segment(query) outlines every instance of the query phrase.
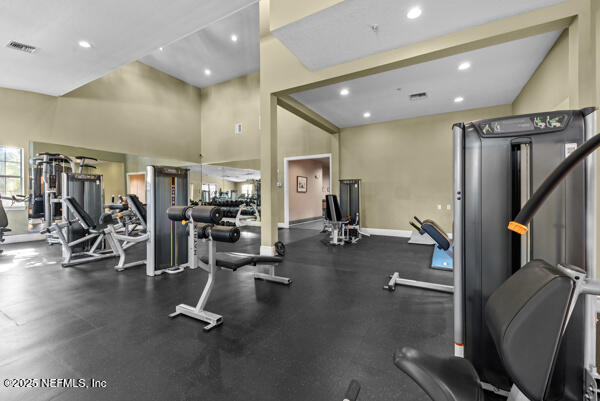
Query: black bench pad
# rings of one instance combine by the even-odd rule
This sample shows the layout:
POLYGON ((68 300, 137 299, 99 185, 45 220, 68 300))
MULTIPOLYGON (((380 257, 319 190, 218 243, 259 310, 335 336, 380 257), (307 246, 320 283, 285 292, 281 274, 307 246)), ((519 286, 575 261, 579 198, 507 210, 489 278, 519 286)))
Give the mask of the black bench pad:
MULTIPOLYGON (((216 252, 216 262, 217 266, 235 271, 239 268, 249 265, 266 264, 274 264, 282 262, 283 258, 275 256, 268 256, 247 254, 228 252, 216 252)), ((206 255, 201 257, 201 261, 204 263, 208 263, 208 256, 206 255)))

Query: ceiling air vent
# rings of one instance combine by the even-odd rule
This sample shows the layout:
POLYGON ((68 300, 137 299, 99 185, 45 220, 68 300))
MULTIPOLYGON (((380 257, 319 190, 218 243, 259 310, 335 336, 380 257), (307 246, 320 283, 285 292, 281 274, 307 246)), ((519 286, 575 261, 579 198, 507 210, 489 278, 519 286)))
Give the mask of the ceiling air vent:
POLYGON ((416 93, 409 95, 409 100, 414 101, 427 99, 427 94, 426 92, 422 92, 420 93, 416 93))
POLYGON ((18 42, 14 41, 10 41, 6 46, 6 47, 21 51, 28 53, 34 53, 37 49, 36 47, 18 42))

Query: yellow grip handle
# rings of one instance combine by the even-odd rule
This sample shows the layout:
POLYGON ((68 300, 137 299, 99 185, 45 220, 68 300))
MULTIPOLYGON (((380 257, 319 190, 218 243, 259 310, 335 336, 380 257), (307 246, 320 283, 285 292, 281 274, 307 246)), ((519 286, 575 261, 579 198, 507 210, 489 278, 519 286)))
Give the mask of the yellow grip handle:
POLYGON ((508 226, 508 229, 521 235, 525 234, 528 230, 529 229, 525 226, 519 223, 512 221, 511 221, 508 226))

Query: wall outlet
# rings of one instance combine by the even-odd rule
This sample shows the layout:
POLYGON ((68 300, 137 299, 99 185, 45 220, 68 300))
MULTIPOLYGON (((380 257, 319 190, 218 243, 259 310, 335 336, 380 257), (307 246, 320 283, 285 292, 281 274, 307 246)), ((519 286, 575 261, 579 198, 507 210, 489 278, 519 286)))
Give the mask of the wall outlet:
POLYGON ((446 207, 447 210, 451 210, 451 205, 449 204, 447 204, 446 207))
POLYGON ((438 210, 441 210, 442 209, 442 205, 440 204, 438 204, 437 207, 438 210))
POLYGON ((234 126, 234 133, 237 134, 241 134, 242 132, 242 123, 236 123, 234 126))

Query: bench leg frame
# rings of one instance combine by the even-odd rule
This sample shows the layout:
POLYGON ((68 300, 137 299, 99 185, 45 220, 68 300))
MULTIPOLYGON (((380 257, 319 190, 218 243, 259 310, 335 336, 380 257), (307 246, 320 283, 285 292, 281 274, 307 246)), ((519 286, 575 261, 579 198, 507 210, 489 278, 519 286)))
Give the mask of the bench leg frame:
POLYGON ((275 267, 278 265, 257 265, 257 267, 267 267, 267 273, 259 272, 254 272, 254 278, 277 283, 286 285, 290 285, 292 281, 290 278, 275 275, 275 267))
POLYGON ((204 309, 215 283, 215 276, 218 269, 216 265, 216 246, 214 241, 210 240, 209 245, 208 279, 206 283, 200 299, 195 307, 184 304, 177 305, 175 312, 168 316, 172 318, 182 314, 209 324, 203 328, 206 332, 217 326, 221 325, 223 322, 223 316, 207 311, 204 309))
POLYGON ((389 283, 382 288, 390 291, 394 291, 396 285, 400 285, 405 286, 429 290, 453 294, 454 292, 454 287, 452 286, 446 285, 427 282, 400 278, 399 273, 395 271, 390 277, 389 283))
POLYGON ((208 323, 204 328, 205 331, 208 331, 217 326, 221 325, 223 322, 223 316, 204 310, 199 310, 195 307, 190 306, 185 304, 180 304, 176 306, 176 311, 168 316, 172 318, 182 314, 195 319, 208 323))

